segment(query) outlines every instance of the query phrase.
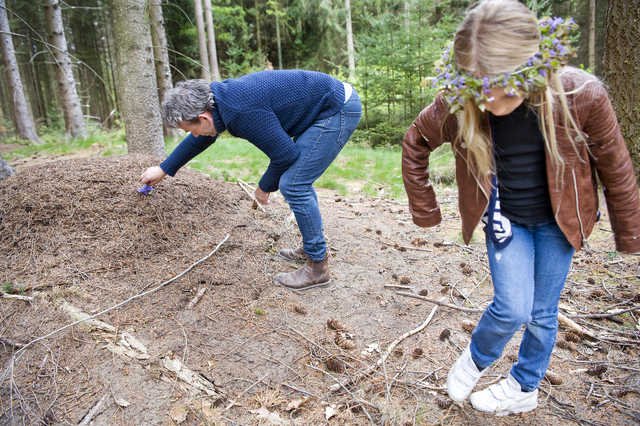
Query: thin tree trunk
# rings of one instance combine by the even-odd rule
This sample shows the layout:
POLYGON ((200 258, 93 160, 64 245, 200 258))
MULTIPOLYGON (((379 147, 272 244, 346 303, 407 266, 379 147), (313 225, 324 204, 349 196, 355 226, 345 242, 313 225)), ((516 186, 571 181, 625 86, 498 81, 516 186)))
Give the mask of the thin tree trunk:
POLYGON ((34 120, 25 97, 24 90, 17 63, 15 53, 11 32, 9 25, 7 10, 5 4, 5 0, 0 0, 0 45, 3 63, 6 69, 6 76, 14 113, 16 130, 19 136, 39 143, 41 142, 36 133, 34 120))
POLYGON ((221 77, 219 69, 216 45, 215 31, 214 26, 212 9, 211 4, 211 0, 204 0, 204 10, 208 41, 208 50, 211 73, 214 81, 220 81, 221 77))
POLYGON ((209 65, 209 61, 206 42, 207 38, 203 18, 203 13, 202 0, 194 0, 194 6, 196 18, 196 24, 198 35, 199 48, 200 60, 202 67, 202 78, 206 80, 211 81, 211 74, 209 65))
MULTIPOLYGON (((161 4, 163 0, 151 0, 149 6, 152 38, 159 98, 161 104, 164 99, 165 92, 173 87, 168 52, 168 47, 161 4)), ((165 136, 173 136, 177 135, 176 129, 167 126, 163 126, 165 136)))
POLYGON ((118 94, 119 110, 125 125, 128 152, 151 154, 159 157, 164 156, 164 144, 157 86, 155 72, 149 21, 146 15, 146 0, 111 0, 111 13, 113 24, 114 43, 116 47, 116 87, 118 94))
POLYGON ((347 43, 348 62, 349 74, 348 78, 352 83, 355 79, 355 52, 354 45, 352 24, 351 13, 351 7, 350 0, 345 0, 346 23, 347 43))
MULTIPOLYGON (((588 57, 588 61, 589 67, 595 74, 596 70, 595 49, 596 23, 596 0, 589 0, 589 24, 588 57)), ((640 23, 637 24, 640 25, 640 23)))
POLYGON ((278 61, 278 68, 282 70, 283 64, 282 55, 281 38, 279 20, 278 12, 276 10, 275 16, 276 34, 278 61))
POLYGON ((4 160, 0 157, 0 180, 2 180, 14 174, 14 172, 10 165, 4 160))
POLYGON ((86 137, 86 132, 80 100, 76 88, 76 84, 72 68, 71 58, 68 51, 66 38, 64 32, 61 9, 58 0, 46 0, 45 13, 49 36, 49 42, 52 46, 53 50, 53 54, 56 62, 56 72, 59 96, 61 101, 64 116, 66 133, 74 137, 86 137))
POLYGON ((259 6, 259 1, 255 0, 254 3, 255 8, 256 12, 256 35, 257 47, 259 54, 262 54, 263 49, 262 45, 261 26, 261 12, 259 6))
POLYGON ((640 50, 640 0, 609 1, 606 20, 605 33, 605 47, 603 64, 604 78, 609 88, 612 102, 616 111, 622 132, 632 157, 636 173, 640 173, 640 118, 640 55, 637 54, 640 50))

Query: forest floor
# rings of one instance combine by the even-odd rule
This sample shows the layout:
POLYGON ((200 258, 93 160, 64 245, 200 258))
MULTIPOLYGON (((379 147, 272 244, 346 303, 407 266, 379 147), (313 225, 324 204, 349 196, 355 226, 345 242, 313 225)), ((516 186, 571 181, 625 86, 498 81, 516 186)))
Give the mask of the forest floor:
MULTIPOLYGON (((296 267, 277 256, 277 249, 296 246, 300 239, 285 202, 277 193, 265 212, 252 208, 252 201, 239 185, 215 181, 189 169, 162 183, 149 197, 136 193, 138 175, 155 160, 139 156, 22 162, 15 176, 0 182, 0 368, 0 424, 68 424, 127 425, 211 424, 274 425, 457 424, 484 425, 637 424, 640 420, 640 325, 637 311, 593 319, 575 316, 639 308, 639 258, 616 255, 606 214, 590 240, 590 249, 576 254, 560 308, 585 329, 580 334, 562 326, 550 365, 551 374, 542 382, 538 410, 522 415, 496 418, 450 402, 443 388, 448 370, 470 338, 470 331, 493 294, 480 231, 468 247, 460 242, 456 192, 451 188, 437 187, 444 219, 441 225, 424 230, 413 225, 405 202, 319 192, 331 253, 332 285, 297 293, 272 284, 273 274, 296 267), (60 331, 55 330, 105 310, 109 312, 60 331), (459 307, 436 306, 425 297, 459 307)), ((481 381, 480 388, 505 376, 516 357, 519 334, 508 345, 501 359, 481 381)))

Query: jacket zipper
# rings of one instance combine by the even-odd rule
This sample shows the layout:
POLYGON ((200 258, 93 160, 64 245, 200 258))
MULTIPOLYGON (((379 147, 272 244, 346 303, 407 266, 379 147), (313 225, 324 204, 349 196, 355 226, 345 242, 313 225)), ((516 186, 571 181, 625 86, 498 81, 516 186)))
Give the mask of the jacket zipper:
POLYGON ((579 224, 583 247, 587 250, 590 250, 590 247, 585 237, 584 229, 582 220, 580 214, 578 189, 577 186, 577 181, 574 168, 572 171, 572 176, 573 180, 575 197, 576 205, 576 212, 579 224))

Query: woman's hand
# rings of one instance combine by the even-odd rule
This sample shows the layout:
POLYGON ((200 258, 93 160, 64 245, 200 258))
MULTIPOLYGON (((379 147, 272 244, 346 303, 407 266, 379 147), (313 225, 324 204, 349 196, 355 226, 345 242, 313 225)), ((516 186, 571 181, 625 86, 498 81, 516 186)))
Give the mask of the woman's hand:
POLYGON ((149 168, 144 171, 140 178, 140 182, 149 185, 155 185, 161 181, 167 174, 158 166, 154 166, 149 168))
POLYGON ((259 187, 257 187, 255 191, 254 195, 256 199, 261 205, 265 205, 269 203, 269 197, 270 193, 265 192, 259 187))

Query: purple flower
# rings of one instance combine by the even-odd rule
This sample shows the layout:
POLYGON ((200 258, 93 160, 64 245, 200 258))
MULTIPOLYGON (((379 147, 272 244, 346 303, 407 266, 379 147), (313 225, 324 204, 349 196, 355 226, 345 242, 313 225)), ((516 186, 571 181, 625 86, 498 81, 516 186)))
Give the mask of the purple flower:
POLYGON ((547 74, 547 73, 546 69, 541 69, 540 68, 539 73, 541 76, 546 78, 547 74))
POLYGON ((146 196, 150 194, 154 189, 152 186, 145 184, 143 186, 137 189, 137 192, 141 194, 146 196))

